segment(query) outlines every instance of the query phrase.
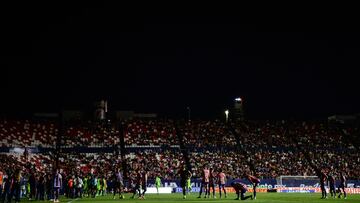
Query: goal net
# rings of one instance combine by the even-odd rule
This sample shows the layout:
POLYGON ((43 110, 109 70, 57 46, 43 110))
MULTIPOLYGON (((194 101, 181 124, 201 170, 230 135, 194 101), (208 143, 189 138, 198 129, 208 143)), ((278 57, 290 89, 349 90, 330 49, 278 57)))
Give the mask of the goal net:
POLYGON ((288 187, 303 187, 316 186, 319 182, 319 178, 316 176, 281 176, 277 178, 277 184, 280 185, 288 187))

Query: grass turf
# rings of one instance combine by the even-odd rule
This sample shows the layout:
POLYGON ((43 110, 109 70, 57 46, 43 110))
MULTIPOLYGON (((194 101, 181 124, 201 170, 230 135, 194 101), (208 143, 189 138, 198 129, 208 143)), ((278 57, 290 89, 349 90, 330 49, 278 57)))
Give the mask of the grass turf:
MULTIPOLYGON (((137 202, 158 203, 165 202, 163 203, 188 202, 186 203, 195 202, 208 202, 227 203, 238 202, 242 200, 235 200, 235 194, 229 194, 227 198, 219 199, 214 199, 212 198, 208 199, 203 198, 199 199, 197 198, 198 194, 187 195, 187 199, 183 199, 181 194, 167 194, 155 195, 151 194, 147 195, 145 200, 139 199, 130 199, 131 195, 129 194, 125 194, 125 199, 120 199, 118 198, 114 200, 112 195, 103 196, 94 198, 87 198, 87 197, 80 199, 69 199, 61 198, 60 203, 87 203, 96 202, 100 203, 129 202, 135 203, 137 202)), ((325 199, 320 199, 321 194, 315 193, 317 194, 311 193, 304 194, 298 193, 258 193, 256 201, 249 199, 244 201, 257 202, 271 202, 275 203, 279 202, 281 203, 290 202, 294 203, 298 202, 302 202, 306 203, 311 202, 317 203, 318 202, 335 202, 360 203, 360 195, 348 195, 347 199, 331 199, 333 198, 325 199)), ((48 201, 30 201, 23 199, 21 202, 33 203, 38 202, 50 202, 48 201)))

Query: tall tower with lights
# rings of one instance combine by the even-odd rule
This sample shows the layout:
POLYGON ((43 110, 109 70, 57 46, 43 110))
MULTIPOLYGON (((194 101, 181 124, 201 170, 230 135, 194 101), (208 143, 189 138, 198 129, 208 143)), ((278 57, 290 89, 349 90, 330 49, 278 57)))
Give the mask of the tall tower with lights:
POLYGON ((238 97, 234 99, 234 112, 233 117, 234 115, 234 120, 239 121, 243 121, 244 119, 243 99, 240 97, 238 97))
POLYGON ((108 110, 108 107, 107 100, 100 100, 102 101, 94 102, 95 111, 94 114, 95 120, 105 120, 106 118, 106 114, 108 110))

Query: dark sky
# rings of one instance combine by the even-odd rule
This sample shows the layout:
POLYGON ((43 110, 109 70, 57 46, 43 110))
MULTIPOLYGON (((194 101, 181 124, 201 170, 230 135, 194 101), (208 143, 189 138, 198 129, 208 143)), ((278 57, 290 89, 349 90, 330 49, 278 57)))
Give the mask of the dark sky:
POLYGON ((171 116, 184 114, 186 106, 191 106, 194 116, 213 116, 232 105, 232 100, 237 96, 243 96, 247 114, 254 118, 309 117, 309 118, 339 113, 360 113, 359 105, 360 101, 357 69, 359 65, 359 33, 344 27, 330 27, 313 24, 276 24, 269 22, 247 22, 239 18, 220 16, 167 16, 141 15, 119 15, 119 11, 105 9, 77 8, 66 10, 53 10, 24 12, 20 11, 6 17, 2 26, 1 81, 1 111, 7 113, 13 113, 37 111, 55 112, 62 106, 69 109, 83 109, 91 106, 92 100, 103 98, 109 99, 110 110, 122 110, 131 109, 142 112, 157 112, 171 116))

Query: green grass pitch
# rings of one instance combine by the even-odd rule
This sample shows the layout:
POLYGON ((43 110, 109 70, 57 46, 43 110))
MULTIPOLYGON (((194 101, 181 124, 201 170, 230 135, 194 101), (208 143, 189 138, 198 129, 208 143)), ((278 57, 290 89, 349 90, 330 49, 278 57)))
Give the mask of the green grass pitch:
MULTIPOLYGON (((219 199, 207 199, 203 198, 199 199, 197 198, 198 194, 193 194, 187 195, 187 199, 183 199, 181 194, 159 194, 161 195, 152 194, 146 195, 146 200, 138 199, 130 199, 131 194, 125 194, 125 199, 112 199, 112 195, 109 195, 101 197, 96 197, 95 199, 86 197, 81 199, 65 199, 63 198, 59 201, 62 203, 110 203, 121 202, 125 203, 129 202, 134 203, 138 202, 155 203, 169 203, 184 202, 188 203, 203 202, 231 203, 236 202, 246 202, 281 203, 292 202, 290 203, 302 202, 307 203, 312 202, 316 203, 331 202, 335 202, 360 203, 360 195, 348 195, 348 199, 331 199, 333 198, 325 199, 320 199, 321 194, 317 193, 308 194, 294 193, 258 193, 256 200, 250 200, 250 199, 243 201, 239 200, 235 200, 235 194, 231 193, 227 198, 219 199)), ((50 202, 48 201, 31 201, 32 203, 39 202, 50 202)), ((24 200, 20 201, 30 203, 30 201, 24 200)))

